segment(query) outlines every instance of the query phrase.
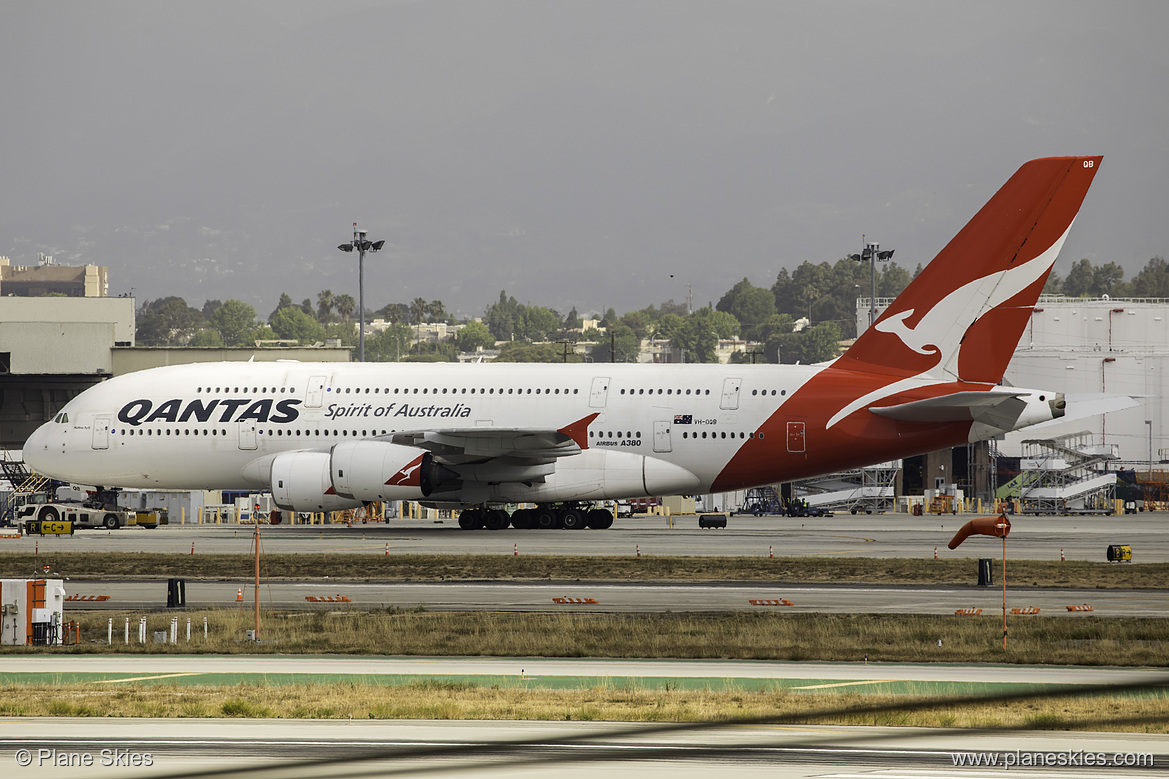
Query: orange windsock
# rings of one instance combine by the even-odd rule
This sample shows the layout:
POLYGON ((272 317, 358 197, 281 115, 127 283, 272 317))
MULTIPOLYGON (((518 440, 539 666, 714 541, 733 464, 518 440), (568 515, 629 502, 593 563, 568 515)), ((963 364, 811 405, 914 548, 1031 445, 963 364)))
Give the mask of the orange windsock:
POLYGON ((955 535, 948 545, 948 549, 955 549, 971 535, 984 535, 996 537, 1006 537, 1010 531, 1010 520, 1003 514, 996 516, 988 516, 975 518, 966 523, 955 535))

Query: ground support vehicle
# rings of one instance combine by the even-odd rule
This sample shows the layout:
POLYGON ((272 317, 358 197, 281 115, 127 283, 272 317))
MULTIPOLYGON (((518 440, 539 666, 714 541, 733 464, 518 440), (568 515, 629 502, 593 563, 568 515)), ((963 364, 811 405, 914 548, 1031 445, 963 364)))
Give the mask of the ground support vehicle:
POLYGON ((16 522, 25 527, 26 532, 38 532, 29 528, 29 522, 46 523, 69 522, 73 529, 102 528, 110 530, 133 525, 138 525, 151 529, 169 522, 166 510, 132 511, 120 508, 117 504, 117 492, 103 489, 81 503, 57 502, 48 493, 31 493, 19 496, 20 504, 15 507, 16 522))

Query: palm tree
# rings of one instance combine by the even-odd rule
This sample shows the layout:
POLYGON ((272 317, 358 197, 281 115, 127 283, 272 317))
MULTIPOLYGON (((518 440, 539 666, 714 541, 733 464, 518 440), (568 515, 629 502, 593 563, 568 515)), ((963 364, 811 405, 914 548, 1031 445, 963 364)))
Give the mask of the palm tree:
POLYGON ((423 318, 429 313, 429 305, 425 299, 419 297, 414 299, 410 305, 411 316, 415 323, 419 325, 423 322, 423 318))
POLYGON ((318 311, 317 317, 320 322, 327 323, 332 317, 332 311, 336 302, 335 298, 331 290, 324 290, 319 293, 317 297, 318 311))
POLYGON ((334 305, 338 314, 344 322, 348 322, 356 307, 356 302, 352 296, 348 294, 344 294, 337 296, 334 300, 334 305))

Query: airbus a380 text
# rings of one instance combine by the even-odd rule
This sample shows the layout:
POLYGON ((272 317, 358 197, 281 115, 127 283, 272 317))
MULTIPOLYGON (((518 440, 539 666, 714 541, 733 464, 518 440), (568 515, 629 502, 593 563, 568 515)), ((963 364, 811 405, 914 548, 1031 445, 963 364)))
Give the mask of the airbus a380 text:
POLYGON ((1036 159, 1022 166, 845 354, 830 364, 813 366, 576 364, 572 365, 248 362, 161 367, 111 379, 78 395, 25 443, 24 459, 40 473, 75 483, 162 489, 270 489, 278 506, 297 511, 337 510, 383 500, 412 500, 464 510, 465 526, 549 523, 606 527, 613 519, 607 511, 581 512, 582 503, 600 499, 726 491, 833 472, 981 440, 1064 416, 1064 397, 1056 391, 999 386, 1007 365, 1101 160, 1098 156, 1036 159), (510 517, 499 508, 506 503, 534 503, 539 507, 510 517))

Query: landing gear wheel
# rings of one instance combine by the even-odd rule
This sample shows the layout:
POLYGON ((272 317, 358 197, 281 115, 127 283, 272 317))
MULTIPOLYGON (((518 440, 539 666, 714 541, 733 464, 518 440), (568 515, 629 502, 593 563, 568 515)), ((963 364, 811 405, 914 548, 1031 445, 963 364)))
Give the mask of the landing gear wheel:
POLYGON ((511 514, 511 526, 517 529, 531 529, 533 521, 532 516, 532 511, 528 509, 518 509, 511 514))
POLYGON ((467 530, 473 530, 482 527, 484 523, 483 512, 479 509, 468 509, 461 512, 458 520, 460 528, 467 530))
POLYGON ((486 511, 484 518, 484 525, 487 530, 501 530, 507 528, 510 523, 510 517, 505 511, 498 509, 486 511))
POLYGON ((535 518, 536 526, 540 529, 552 529, 558 526, 558 518, 556 512, 545 507, 535 509, 535 518))
POLYGON ((613 514, 607 510, 603 509, 592 509, 586 515, 586 525, 591 529, 595 529, 599 530, 608 529, 612 527, 614 520, 613 514))
MULTIPOLYGON (((103 519, 103 525, 105 528, 110 530, 118 528, 119 524, 117 515, 107 513, 103 519)), ((153 527, 148 525, 147 527, 153 527)), ((152 526, 156 528, 156 525, 152 526)))
POLYGON ((585 528, 585 516, 579 509, 565 509, 560 512, 560 524, 563 529, 574 530, 579 530, 585 528))

